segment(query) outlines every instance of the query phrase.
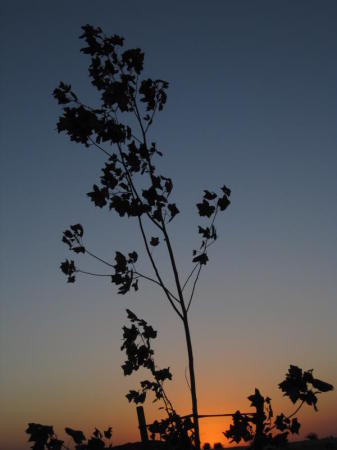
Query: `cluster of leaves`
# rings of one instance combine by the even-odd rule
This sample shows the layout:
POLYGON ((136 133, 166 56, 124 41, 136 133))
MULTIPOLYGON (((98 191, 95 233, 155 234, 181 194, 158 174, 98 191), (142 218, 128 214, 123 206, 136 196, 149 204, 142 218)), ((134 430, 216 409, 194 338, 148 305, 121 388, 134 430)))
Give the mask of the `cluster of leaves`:
POLYGON ((64 443, 64 441, 57 438, 55 434, 52 426, 43 425, 34 423, 28 423, 28 428, 24 431, 30 436, 28 441, 33 443, 32 447, 30 447, 34 450, 46 450, 44 449, 53 450, 61 450, 64 443))
MULTIPOLYGON (((82 243, 82 238, 84 233, 83 228, 81 224, 75 224, 70 226, 70 229, 68 229, 63 232, 62 240, 67 246, 68 244, 69 249, 77 254, 81 253, 85 253, 85 248, 82 243)), ((77 270, 75 266, 74 261, 66 259, 65 261, 61 263, 60 267, 62 272, 68 277, 67 280, 70 284, 71 283, 75 282, 75 274, 77 270)))
MULTIPOLYGON (((138 258, 138 254, 134 251, 129 253, 127 257, 119 251, 116 251, 115 256, 115 264, 110 266, 114 268, 115 273, 111 275, 111 282, 118 286, 119 286, 118 293, 121 294, 126 294, 132 287, 136 292, 138 289, 138 277, 135 277, 135 264, 138 258)), ((81 224, 70 225, 70 228, 65 230, 63 233, 62 241, 69 247, 69 250, 78 254, 86 252, 82 239, 84 232, 81 224)), ((60 267, 62 271, 68 278, 68 282, 72 283, 75 282, 75 272, 84 272, 77 269, 73 260, 66 260, 61 263, 60 267)))
POLYGON ((123 326, 123 343, 121 349, 126 351, 127 359, 122 366, 123 371, 125 376, 130 375, 141 367, 145 368, 151 372, 153 380, 145 380, 140 382, 141 390, 130 390, 126 396, 129 402, 140 403, 144 403, 148 391, 154 392, 155 397, 154 401, 162 400, 168 413, 173 410, 172 406, 167 397, 163 388, 163 383, 167 380, 172 380, 172 375, 169 368, 161 369, 157 369, 154 360, 154 351, 151 346, 151 340, 157 337, 157 333, 152 326, 148 325, 146 321, 137 317, 133 312, 127 309, 127 316, 131 323, 130 327, 123 326))
MULTIPOLYGON (((43 425, 34 423, 29 423, 25 433, 30 434, 29 442, 33 442, 32 449, 35 450, 61 450, 62 448, 67 449, 64 445, 64 441, 57 438, 55 434, 52 426, 43 425)), ((112 442, 107 447, 105 440, 111 441, 112 433, 112 427, 110 427, 102 433, 96 428, 89 439, 86 438, 82 431, 76 430, 69 428, 65 428, 65 432, 71 437, 75 445, 75 450, 106 450, 112 448, 112 442)))
POLYGON ((154 393, 154 402, 162 400, 168 417, 160 421, 153 422, 148 428, 151 434, 152 439, 158 438, 169 443, 177 448, 186 449, 191 448, 193 440, 193 424, 189 417, 185 418, 180 417, 176 412, 167 396, 163 387, 164 380, 172 380, 172 375, 169 368, 161 369, 156 369, 154 358, 154 352, 151 346, 151 340, 157 338, 157 332, 144 320, 137 317, 134 313, 127 309, 127 316, 131 323, 131 327, 123 326, 123 344, 120 350, 125 350, 127 355, 127 359, 122 367, 125 375, 130 375, 135 371, 142 367, 147 369, 152 373, 153 380, 144 380, 140 382, 141 390, 130 390, 126 396, 129 401, 137 404, 144 403, 148 392, 154 393))
POLYGON ((189 417, 183 418, 174 412, 169 414, 168 418, 158 421, 153 422, 148 428, 151 434, 151 439, 155 439, 157 437, 162 441, 166 442, 172 447, 178 450, 192 449, 193 447, 194 435, 193 430, 194 428, 193 423, 189 417))
POLYGON ((206 265, 208 261, 207 248, 214 243, 217 238, 217 233, 214 224, 218 211, 225 211, 230 204, 229 196, 230 198, 231 190, 225 185, 221 188, 222 194, 218 195, 205 189, 202 202, 196 204, 200 218, 201 217, 206 217, 211 219, 211 224, 206 227, 198 226, 198 232, 202 237, 201 244, 199 250, 193 250, 193 258, 192 262, 202 265, 206 265))
POLYGON ((127 257, 117 250, 115 257, 116 264, 113 266, 115 270, 115 274, 111 275, 111 280, 115 285, 119 286, 118 293, 123 295, 127 293, 132 287, 136 292, 138 289, 138 278, 134 279, 134 265, 138 258, 138 254, 134 251, 128 254, 128 257, 127 257))
MULTIPOLYGON (((99 183, 95 183, 92 189, 87 195, 98 208, 107 206, 121 217, 135 217, 139 219, 144 215, 163 233, 166 224, 174 219, 179 212, 177 205, 169 201, 173 186, 172 179, 157 173, 154 161, 154 156, 162 156, 155 143, 147 143, 147 132, 157 111, 161 111, 166 103, 168 83, 162 80, 140 79, 143 70, 144 54, 139 48, 123 50, 124 39, 118 35, 106 36, 99 27, 84 25, 81 37, 87 44, 80 50, 91 57, 89 72, 92 85, 100 92, 100 105, 97 109, 90 107, 81 102, 69 84, 62 82, 52 93, 64 110, 57 124, 58 132, 66 132, 71 140, 98 148, 108 155, 108 159, 103 168, 99 183), (140 139, 126 121, 127 113, 135 117, 141 133, 140 139), (100 146, 106 143, 111 144, 116 148, 114 152, 107 151, 100 146), (145 113, 141 113, 137 100, 144 104, 145 113)), ((198 230, 202 237, 200 248, 193 251, 193 262, 200 268, 208 262, 207 249, 217 238, 214 221, 218 211, 224 211, 229 205, 230 188, 223 186, 220 196, 205 189, 202 201, 196 205, 200 216, 210 218, 212 223, 206 227, 199 226, 198 230)), ((119 293, 124 294, 132 287, 137 290, 138 282, 134 280, 132 268, 119 262, 124 258, 121 253, 116 252, 116 262, 119 269, 112 277, 112 281, 120 286, 119 293)), ((77 223, 64 232, 63 241, 74 253, 85 253, 86 249, 81 242, 84 229, 73 230, 77 223)), ((77 269, 73 260, 65 260, 61 265, 61 269, 67 277, 68 282, 74 282, 77 269)), ((159 238, 153 235, 149 241, 150 246, 159 246, 159 238)))
POLYGON ((315 411, 317 411, 317 394, 333 390, 333 386, 330 384, 315 378, 312 375, 313 370, 303 371, 301 368, 291 365, 284 381, 279 384, 279 387, 285 396, 289 397, 294 404, 299 400, 309 405, 314 407, 315 411))
POLYGON ((301 404, 293 414, 286 416, 282 413, 276 416, 275 419, 271 405, 271 399, 268 397, 264 398, 256 388, 254 394, 248 397, 252 407, 256 408, 256 413, 252 414, 241 414, 239 410, 232 416, 233 422, 224 434, 231 443, 239 443, 242 439, 245 443, 253 440, 253 447, 257 450, 261 449, 266 445, 281 446, 286 445, 289 433, 294 434, 298 434, 300 427, 300 423, 293 416, 305 403, 313 407, 317 412, 317 394, 334 390, 332 385, 317 379, 312 376, 312 370, 305 371, 295 366, 291 365, 284 381, 279 384, 279 388, 284 392, 284 395, 289 397, 294 404, 301 399, 301 404), (308 384, 310 384, 317 390, 313 391, 308 384), (273 433, 274 430, 278 430, 278 433, 273 433))
POLYGON ((146 144, 146 132, 151 124, 156 110, 161 111, 166 103, 168 83, 162 80, 145 79, 140 82, 139 77, 143 69, 144 54, 139 48, 122 51, 124 39, 115 35, 111 37, 105 36, 101 29, 87 25, 82 28, 84 32, 81 37, 88 45, 80 50, 91 57, 89 72, 92 83, 101 94, 101 104, 99 108, 92 108, 81 103, 69 84, 61 82, 52 94, 63 107, 63 114, 59 119, 57 126, 58 132, 66 132, 71 140, 82 143, 86 146, 97 145, 107 142, 117 147, 117 153, 108 153, 109 159, 102 170, 101 185, 93 184, 93 190, 87 194, 97 207, 101 208, 107 205, 121 216, 138 217, 146 213, 157 223, 167 218, 171 221, 179 211, 175 204, 169 204, 168 199, 173 187, 171 179, 157 174, 152 159, 154 155, 163 156, 154 143, 146 144), (131 113, 136 116, 141 129, 142 140, 135 137, 130 126, 119 121, 119 113, 131 113), (140 194, 136 189, 132 179, 136 174, 150 174, 150 185, 144 188, 140 194), (138 97, 145 107, 146 115, 142 117, 137 104, 138 97))

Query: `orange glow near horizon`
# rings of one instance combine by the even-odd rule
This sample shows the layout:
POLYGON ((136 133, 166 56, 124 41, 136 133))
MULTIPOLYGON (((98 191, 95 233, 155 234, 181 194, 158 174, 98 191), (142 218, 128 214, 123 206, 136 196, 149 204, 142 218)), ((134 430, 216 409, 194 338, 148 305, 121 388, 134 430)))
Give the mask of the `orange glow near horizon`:
MULTIPOLYGON (((112 425, 113 429, 112 445, 117 445, 140 440, 135 406, 128 403, 124 396, 130 387, 130 379, 124 378, 112 387, 111 380, 108 376, 104 381, 94 386, 90 380, 82 385, 78 382, 66 389, 49 389, 45 391, 41 387, 39 395, 28 385, 26 391, 17 391, 17 396, 12 398, 1 426, 2 443, 7 450, 21 450, 30 448, 25 431, 29 422, 52 425, 56 434, 67 443, 69 439, 63 432, 66 426, 83 431, 88 438, 96 427, 103 431, 112 425)), ((216 414, 231 413, 238 410, 246 412, 251 411, 247 397, 253 390, 242 382, 239 376, 230 375, 234 379, 223 382, 227 389, 219 389, 220 381, 214 377, 210 386, 201 374, 199 392, 199 414, 216 414), (236 383, 239 378, 240 389, 236 383)), ((316 432, 320 438, 337 434, 337 395, 336 390, 320 396, 318 403, 319 412, 317 414, 310 406, 304 406, 297 416, 301 424, 300 435, 290 436, 291 440, 304 439, 309 432, 316 432)), ((200 435, 202 444, 221 442, 223 446, 233 447, 222 433, 229 428, 231 417, 200 418, 200 435)), ((265 395, 270 394, 275 415, 282 413, 289 415, 295 408, 289 400, 284 398, 275 385, 279 378, 270 377, 270 386, 261 381, 261 393, 265 395)), ((183 415, 190 412, 190 400, 184 386, 179 384, 168 393, 178 411, 183 415)), ((148 424, 165 417, 164 413, 158 410, 159 404, 152 404, 150 398, 144 405, 146 420, 148 424)), ((334 384, 335 375, 324 374, 322 378, 334 384)), ((255 379, 259 379, 259 373, 254 374, 255 379)))

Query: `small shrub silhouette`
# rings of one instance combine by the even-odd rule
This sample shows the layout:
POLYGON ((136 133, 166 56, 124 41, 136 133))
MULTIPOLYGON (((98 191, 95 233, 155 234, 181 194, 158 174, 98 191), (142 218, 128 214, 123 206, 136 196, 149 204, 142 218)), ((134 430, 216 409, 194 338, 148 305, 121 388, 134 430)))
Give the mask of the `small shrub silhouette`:
POLYGON ((252 447, 256 450, 260 450, 267 445, 278 446, 284 446, 287 442, 289 433, 294 434, 298 434, 300 428, 300 424, 297 419, 293 417, 302 407, 305 404, 311 406, 317 411, 318 394, 333 390, 333 386, 316 378, 312 375, 313 370, 304 371, 300 368, 291 364, 284 381, 279 383, 279 387, 286 397, 290 399, 293 404, 300 403, 294 412, 287 416, 282 413, 274 417, 271 401, 269 397, 264 398, 256 388, 254 393, 247 398, 251 401, 251 406, 257 409, 254 415, 241 414, 238 410, 233 416, 233 422, 228 430, 224 434, 226 438, 230 439, 231 443, 247 442, 252 441, 252 447), (279 431, 275 434, 275 430, 279 431))
MULTIPOLYGON (((57 438, 55 434, 52 426, 43 425, 34 423, 29 423, 26 433, 30 435, 29 442, 33 442, 32 449, 35 450, 59 450, 63 449, 70 450, 64 445, 64 441, 57 438)), ((102 433, 96 428, 89 439, 86 438, 82 431, 69 428, 65 428, 65 432, 71 437, 75 445, 75 450, 98 450, 111 449, 112 447, 111 439, 112 435, 112 426, 102 433), (106 441, 109 441, 109 445, 106 447, 106 441)))
POLYGON ((152 439, 158 438, 177 449, 189 449, 193 447, 195 437, 193 432, 194 428, 192 421, 189 417, 185 418, 180 417, 175 410, 164 389, 164 381, 173 379, 169 368, 158 369, 154 360, 154 351, 151 346, 151 340, 157 338, 157 331, 143 319, 139 319, 136 314, 127 309, 127 316, 131 323, 131 327, 123 326, 123 343, 121 349, 126 352, 127 359, 122 366, 125 377, 142 368, 151 372, 151 379, 140 381, 140 390, 130 390, 126 396, 129 401, 137 404, 145 402, 148 392, 152 392, 155 397, 154 402, 161 401, 168 417, 160 421, 154 421, 148 428, 152 439))

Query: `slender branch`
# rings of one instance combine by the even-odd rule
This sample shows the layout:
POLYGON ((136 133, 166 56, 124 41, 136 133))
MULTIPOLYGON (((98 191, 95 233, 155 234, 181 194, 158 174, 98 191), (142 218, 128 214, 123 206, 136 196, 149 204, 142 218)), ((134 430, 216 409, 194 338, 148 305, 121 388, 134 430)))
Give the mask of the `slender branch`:
POLYGON ((200 263, 199 266, 198 272, 194 281, 192 290, 189 301, 187 307, 187 311, 188 311, 191 305, 191 303, 193 299, 194 294, 197 282, 198 282, 199 277, 202 267, 202 266, 200 263))
POLYGON ((97 260, 110 267, 114 268, 114 265, 113 265, 99 257, 92 253, 85 247, 85 252, 92 257, 97 260))
POLYGON ((170 293, 164 284, 162 280, 157 267, 153 259, 147 240, 143 226, 142 221, 140 216, 138 216, 139 225, 147 253, 151 262, 153 268, 156 274, 158 281, 159 282, 167 297, 171 305, 181 319, 183 320, 183 316, 176 306, 173 302, 170 293))
POLYGON ((186 280, 182 288, 182 290, 183 292, 187 284, 194 272, 197 268, 199 265, 197 262, 189 275, 186 280))
POLYGON ((185 306, 184 299, 182 291, 178 272, 172 247, 170 241, 169 236, 167 232, 165 223, 164 222, 162 218, 162 229, 165 239, 166 245, 168 250, 172 268, 173 270, 176 285, 178 293, 179 300, 181 304, 183 309, 185 309, 185 306))
POLYGON ((133 134, 131 134, 132 138, 134 138, 137 142, 141 144, 142 142, 140 139, 133 134))
MULTIPOLYGON (((136 270, 134 270, 134 272, 139 278, 143 278, 156 284, 161 287, 163 286, 156 280, 146 275, 142 274, 136 270)), ((177 302, 180 303, 179 301, 168 288, 166 288, 171 297, 177 302)))
POLYGON ((191 387, 187 377, 186 374, 186 366, 185 368, 185 372, 184 373, 186 382, 188 386, 190 391, 191 391, 191 387))
MULTIPOLYGON (((196 285, 198 281, 199 277, 202 267, 202 266, 199 262, 199 269, 196 277, 194 281, 192 290, 189 302, 188 301, 187 311, 188 311, 191 305, 195 291, 196 285)), ((210 247, 214 242, 214 238, 213 241, 209 245, 208 243, 208 239, 207 237, 204 243, 204 249, 202 253, 203 254, 205 254, 208 247, 210 247)), ((210 228, 213 227, 218 211, 218 206, 217 206, 214 213, 210 226, 210 228)), ((192 275, 196 267, 195 266, 185 283, 186 284, 192 275)))
POLYGON ((149 120, 147 125, 144 131, 145 135, 146 134, 150 126, 152 125, 153 121, 157 108, 157 103, 156 101, 155 107, 151 116, 150 120, 149 120))
POLYGON ((113 155, 107 151, 102 147, 95 142, 90 136, 89 139, 92 144, 93 145, 103 152, 105 154, 110 157, 113 155))
POLYGON ((146 133, 143 126, 142 119, 141 119, 137 104, 136 98, 134 96, 134 112, 139 123, 141 130, 143 138, 144 143, 146 146, 146 133))
MULTIPOLYGON (((305 402, 305 400, 302 400, 301 404, 296 408, 294 412, 287 416, 286 419, 290 419, 292 417, 301 409, 305 402)), ((268 430, 271 431, 275 428, 276 428, 276 424, 275 424, 268 430)))
MULTIPOLYGON (((202 415, 198 415, 198 418, 202 418, 217 417, 231 417, 235 415, 237 413, 229 413, 225 414, 216 414, 202 415)), ((249 413, 241 413, 242 416, 253 416, 257 413, 250 412, 252 413, 247 412, 249 413)), ((193 414, 187 414, 189 415, 181 416, 182 420, 184 418, 193 417, 193 414)))
POLYGON ((113 275, 109 274, 104 274, 94 273, 86 271, 80 270, 81 269, 76 269, 75 273, 81 273, 92 276, 101 277, 110 277, 113 275))

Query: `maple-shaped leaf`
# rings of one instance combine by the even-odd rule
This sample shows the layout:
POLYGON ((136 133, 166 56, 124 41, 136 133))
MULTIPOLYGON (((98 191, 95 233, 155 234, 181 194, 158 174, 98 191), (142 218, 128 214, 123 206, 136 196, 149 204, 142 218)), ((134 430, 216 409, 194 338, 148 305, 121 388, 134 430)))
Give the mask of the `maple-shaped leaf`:
POLYGON ((301 395, 307 392, 307 385, 302 369, 294 365, 290 365, 288 372, 284 381, 279 384, 279 388, 281 389, 285 396, 289 397, 294 404, 297 400, 301 398, 301 395))
POLYGON ((128 319, 132 322, 137 321, 138 321, 138 318, 135 313, 134 314, 131 310, 127 309, 126 310, 128 319))
POLYGON ((204 199, 203 199, 202 203, 199 203, 196 205, 199 211, 199 215, 201 216, 204 216, 211 217, 215 210, 215 208, 212 204, 211 206, 208 201, 204 199))
POLYGON ((71 230, 75 233, 74 234, 80 237, 82 237, 84 232, 83 228, 81 224, 75 224, 70 226, 71 230))
POLYGON ((159 238, 157 237, 151 237, 150 244, 152 246, 157 246, 159 243, 159 238))
POLYGON ((116 252, 115 259, 116 263, 114 266, 117 272, 126 272, 127 270, 127 262, 126 258, 121 252, 117 251, 116 252))
POLYGON ((213 200, 218 196, 213 192, 211 192, 207 190, 204 190, 204 199, 209 200, 213 200))
POLYGON ((305 401, 308 405, 313 406, 314 410, 317 411, 317 402, 318 400, 316 396, 313 391, 310 390, 304 394, 301 395, 301 399, 305 401))
POLYGON ((61 263, 60 267, 62 272, 66 275, 68 276, 67 282, 69 283, 73 283, 75 282, 75 278, 74 273, 76 272, 76 268, 72 259, 71 261, 67 259, 65 261, 61 263))
POLYGON ((94 185, 93 186, 93 191, 86 194, 88 195, 95 204, 95 206, 97 206, 101 208, 107 204, 107 200, 109 196, 108 194, 108 190, 105 188, 101 189, 100 190, 96 184, 94 185))
POLYGON ((177 208, 176 204, 168 204, 168 206, 167 206, 170 212, 171 217, 170 218, 169 222, 171 222, 175 216, 179 213, 179 209, 177 208))
POLYGON ((156 338, 157 334, 157 331, 153 329, 153 327, 149 325, 145 325, 144 328, 144 332, 143 334, 146 339, 152 339, 156 338))
POLYGON ((129 361, 127 361, 121 366, 123 370, 125 376, 131 375, 134 369, 133 364, 129 361))
POLYGON ((289 428, 289 419, 286 418, 282 412, 281 414, 276 417, 274 424, 275 426, 278 430, 283 431, 289 428))
POLYGON ((226 195, 222 196, 224 197, 218 199, 218 206, 219 206, 221 211, 223 211, 230 205, 230 201, 226 195))
POLYGON ((133 402, 132 401, 137 404, 140 403, 144 403, 144 402, 146 398, 146 392, 144 392, 140 393, 134 390, 130 390, 128 394, 126 394, 126 398, 127 398, 129 402, 133 402))
POLYGON ((167 379, 171 380, 172 379, 172 375, 169 369, 170 368, 164 368, 166 369, 156 370, 154 374, 156 379, 159 381, 163 381, 167 379))
POLYGON ((221 189, 224 193, 226 196, 230 196, 231 195, 231 191, 225 184, 221 189))
POLYGON ((297 419, 298 418, 294 418, 291 423, 290 428, 291 433, 294 433, 299 434, 299 430, 301 425, 300 424, 297 419))
POLYGON ((138 258, 138 254, 134 251, 128 254, 129 257, 129 261, 127 262, 134 263, 136 262, 138 258))
POLYGON ((260 393, 259 389, 255 388, 255 392, 254 394, 249 396, 248 398, 251 402, 251 406, 255 407, 256 408, 261 407, 261 404, 262 406, 264 402, 264 398, 260 393))
POLYGON ((318 379, 313 378, 311 382, 312 386, 322 392, 326 392, 331 391, 334 389, 333 385, 330 384, 325 382, 318 379))
POLYGON ((82 431, 78 430, 74 430, 70 428, 65 428, 65 432, 70 436, 71 436, 75 443, 79 445, 86 439, 82 431))
POLYGON ((205 239, 209 239, 211 236, 210 232, 210 228, 208 227, 204 228, 200 226, 198 226, 198 233, 202 235, 205 239))

